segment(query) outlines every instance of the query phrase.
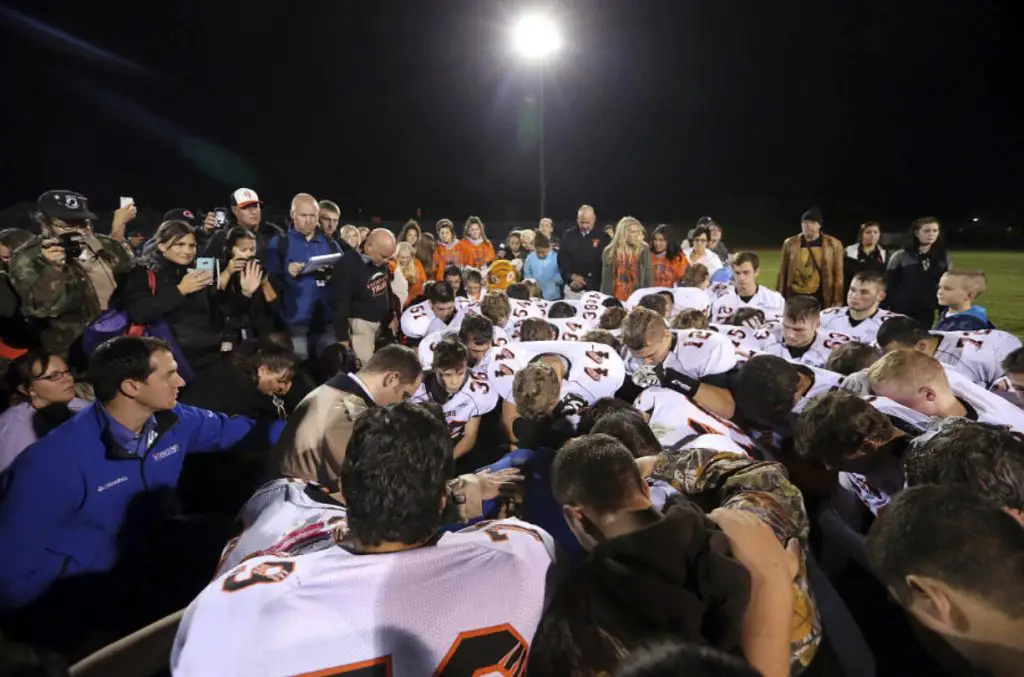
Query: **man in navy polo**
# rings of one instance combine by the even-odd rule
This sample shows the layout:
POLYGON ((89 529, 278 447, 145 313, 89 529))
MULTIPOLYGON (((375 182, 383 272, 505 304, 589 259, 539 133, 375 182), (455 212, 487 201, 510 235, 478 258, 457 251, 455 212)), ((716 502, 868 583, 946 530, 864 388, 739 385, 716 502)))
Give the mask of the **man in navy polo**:
POLYGON ((23 451, 0 480, 0 611, 22 610, 38 602, 45 607, 88 609, 89 616, 120 613, 119 607, 147 603, 135 598, 143 581, 148 588, 177 585, 196 558, 204 533, 186 538, 193 546, 163 562, 174 505, 174 492, 186 454, 226 450, 242 443, 269 446, 268 428, 244 417, 232 417, 176 403, 179 390, 184 384, 167 344, 154 338, 119 337, 103 344, 91 355, 90 376, 98 401, 23 451), (167 581, 160 581, 162 565, 168 567, 167 581))

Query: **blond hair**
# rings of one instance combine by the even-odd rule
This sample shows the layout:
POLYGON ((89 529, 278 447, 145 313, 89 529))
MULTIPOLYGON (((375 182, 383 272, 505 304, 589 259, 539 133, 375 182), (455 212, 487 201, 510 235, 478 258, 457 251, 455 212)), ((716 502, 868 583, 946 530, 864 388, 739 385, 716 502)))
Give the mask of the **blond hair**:
POLYGON ((644 229, 640 221, 634 217, 630 216, 625 216, 616 225, 615 232, 610 244, 606 247, 605 252, 610 253, 614 256, 625 251, 629 251, 635 255, 639 255, 640 251, 644 248, 645 244, 641 243, 634 247, 630 247, 628 242, 629 230, 634 225, 640 228, 642 234, 644 229))
POLYGON ((467 218, 467 219, 464 225, 462 235, 463 239, 468 237, 468 229, 471 225, 476 224, 480 226, 481 239, 485 242, 490 242, 486 234, 484 223, 478 216, 472 215, 467 218))
POLYGON ((561 381, 558 375, 552 367, 541 360, 528 365, 516 373, 513 382, 512 390, 516 406, 519 414, 526 418, 540 418, 548 414, 557 403, 561 393, 561 381))
POLYGON ((661 333, 668 330, 667 326, 663 317, 655 311, 642 307, 635 307, 626 317, 621 326, 621 341, 628 348, 632 350, 641 350, 646 345, 659 337, 661 333))
POLYGON ((417 280, 415 265, 416 258, 414 249, 410 243, 402 241, 396 245, 394 260, 397 268, 399 268, 406 280, 412 283, 417 280), (405 252, 409 252, 410 258, 409 263, 403 266, 400 262, 400 255, 405 252))
POLYGON ((872 388, 886 384, 897 383, 910 387, 920 384, 945 383, 948 388, 948 379, 942 366, 936 359, 922 352, 912 348, 902 348, 888 353, 871 365, 868 370, 868 378, 872 388))
POLYGON ((987 291, 987 278, 985 272, 979 269, 953 268, 946 271, 945 275, 953 277, 961 278, 968 292, 973 294, 973 298, 976 298, 987 291))

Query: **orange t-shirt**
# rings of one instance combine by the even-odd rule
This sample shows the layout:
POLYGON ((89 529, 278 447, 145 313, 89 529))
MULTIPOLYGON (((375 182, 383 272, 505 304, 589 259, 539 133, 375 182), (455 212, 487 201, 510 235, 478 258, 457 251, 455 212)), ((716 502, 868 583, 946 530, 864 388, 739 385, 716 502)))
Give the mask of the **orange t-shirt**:
POLYGON ((444 280, 444 269, 449 265, 455 265, 459 267, 463 265, 462 253, 458 246, 460 243, 456 242, 454 246, 449 247, 443 243, 438 242, 435 248, 434 259, 434 276, 435 280, 440 281, 444 280))
POLYGON ((639 267, 639 261, 633 253, 627 251, 615 255, 614 264, 615 279, 613 292, 613 296, 620 301, 626 301, 637 288, 639 267))
POLYGON ((475 244, 466 239, 461 239, 456 247, 461 251, 463 265, 478 268, 482 268, 496 259, 496 254, 493 246, 489 241, 485 240, 479 244, 475 244))
POLYGON ((653 286, 658 287, 674 287, 676 282, 682 279, 684 273, 688 262, 685 257, 681 254, 673 259, 668 259, 665 254, 656 254, 652 252, 652 262, 653 286))

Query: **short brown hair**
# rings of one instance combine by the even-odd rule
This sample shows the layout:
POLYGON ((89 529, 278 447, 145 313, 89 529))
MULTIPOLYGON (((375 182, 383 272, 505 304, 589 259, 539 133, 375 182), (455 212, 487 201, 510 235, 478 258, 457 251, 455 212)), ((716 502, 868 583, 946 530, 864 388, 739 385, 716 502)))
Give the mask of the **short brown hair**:
POLYGON ((506 294, 490 292, 485 295, 480 304, 480 314, 490 319, 493 324, 497 326, 504 326, 507 322, 511 314, 511 304, 506 294))
POLYGON ((820 316, 821 306, 817 299, 811 296, 805 295, 798 295, 788 298, 785 302, 784 313, 784 317, 794 322, 799 322, 820 316))
POLYGON ((802 410, 795 425, 794 444, 797 453, 804 458, 821 462, 834 467, 844 458, 857 452, 868 442, 884 442, 890 439, 894 432, 893 424, 885 414, 871 406, 866 400, 846 391, 834 391, 813 398, 802 410))
POLYGON ((827 369, 843 375, 849 375, 870 367, 881 357, 881 351, 876 347, 857 341, 850 341, 840 345, 832 351, 826 364, 827 369))
POLYGON ((753 252, 746 251, 735 254, 732 265, 734 267, 744 264, 742 263, 750 263, 755 270, 759 270, 759 258, 757 254, 753 252))
POLYGON ((605 309, 600 317, 599 326, 601 329, 610 330, 620 328, 624 320, 627 315, 627 311, 622 307, 618 306, 613 306, 605 309))
POLYGON ((679 283, 680 287, 699 287, 710 279, 710 274, 708 268, 704 264, 694 263, 687 266, 679 283))
POLYGON ((884 274, 875 270, 862 270, 855 274, 851 280, 851 281, 858 281, 864 284, 877 284, 882 290, 886 290, 886 280, 884 274))
POLYGON ((1024 373, 1024 347, 1014 350, 1005 357, 1001 364, 1002 369, 1007 373, 1024 373))
POLYGON ((621 351, 622 346, 620 341, 609 331, 605 329, 592 329, 585 333, 580 340, 584 342, 591 342, 603 344, 612 348, 617 352, 621 351))
POLYGON ((376 351, 360 371, 370 373, 383 373, 393 371, 398 373, 403 383, 413 383, 422 375, 422 368, 416 351, 406 346, 391 344, 376 351))
POLYGON ((513 382, 512 390, 518 412, 522 416, 526 418, 540 418, 547 415, 558 402, 561 392, 561 382, 553 367, 539 360, 528 365, 516 373, 513 382))
POLYGON ((668 330, 664 318, 656 312, 647 308, 637 307, 628 314, 623 322, 622 327, 621 339, 625 346, 632 350, 639 350, 659 336, 664 331, 668 330))
POLYGON ((534 239, 534 249, 551 248, 551 242, 549 237, 540 232, 536 232, 534 239))
POLYGON ((671 329, 706 329, 708 326, 708 319, 706 313, 700 310, 691 308, 682 310, 671 320, 671 329))
POLYGON ((538 318, 528 318, 522 321, 520 328, 520 341, 524 342, 557 340, 557 330, 555 326, 545 320, 538 318))
POLYGON ((964 283, 969 292, 973 292, 975 299, 987 290, 987 278, 985 272, 979 269, 953 268, 949 270, 944 274, 953 277, 964 278, 964 283))
POLYGON ((869 368, 868 377, 872 387, 885 383, 896 382, 901 382, 910 386, 919 383, 927 383, 938 381, 948 384, 948 379, 942 366, 936 359, 922 352, 912 348, 905 348, 892 351, 882 357, 869 368))

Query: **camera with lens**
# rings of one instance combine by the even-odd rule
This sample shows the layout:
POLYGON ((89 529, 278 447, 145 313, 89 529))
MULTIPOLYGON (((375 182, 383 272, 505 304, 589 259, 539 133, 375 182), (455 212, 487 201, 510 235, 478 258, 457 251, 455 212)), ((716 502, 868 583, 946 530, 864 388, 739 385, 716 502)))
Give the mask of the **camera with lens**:
POLYGON ((67 260, 77 259, 81 255, 85 248, 85 239, 80 233, 74 232, 65 232, 58 236, 61 245, 65 251, 67 260))

